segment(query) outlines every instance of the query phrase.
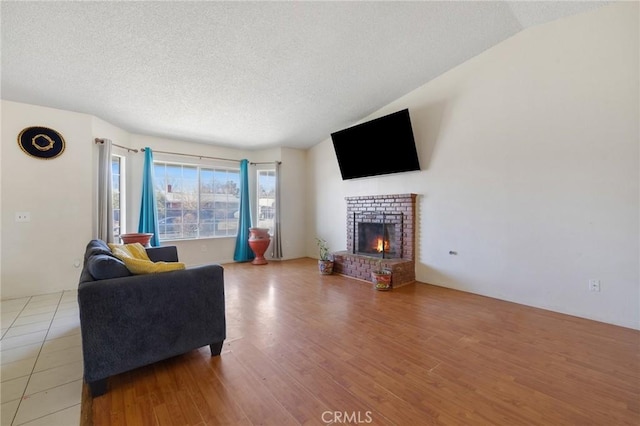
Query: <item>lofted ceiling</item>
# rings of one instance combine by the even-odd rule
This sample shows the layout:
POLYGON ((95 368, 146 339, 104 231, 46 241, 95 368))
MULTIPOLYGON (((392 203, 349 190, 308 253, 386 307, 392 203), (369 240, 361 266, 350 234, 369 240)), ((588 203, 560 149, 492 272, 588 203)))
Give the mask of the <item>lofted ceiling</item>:
POLYGON ((526 28, 601 6, 608 2, 578 1, 376 1, 372 2, 348 1, 223 2, 219 1, 111 1, 15 2, 1 1, 1 93, 2 99, 85 113, 98 117, 130 132, 246 149, 257 149, 277 146, 307 148, 328 138, 330 133, 351 125, 430 80, 526 28))

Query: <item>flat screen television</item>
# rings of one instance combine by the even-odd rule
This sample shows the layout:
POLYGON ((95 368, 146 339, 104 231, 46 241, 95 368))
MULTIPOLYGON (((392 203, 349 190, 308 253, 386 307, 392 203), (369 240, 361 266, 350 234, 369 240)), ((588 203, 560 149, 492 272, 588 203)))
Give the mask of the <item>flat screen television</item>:
POLYGON ((396 173, 420 170, 413 132, 408 108, 352 127, 332 133, 331 136, 336 155, 343 180, 396 173))

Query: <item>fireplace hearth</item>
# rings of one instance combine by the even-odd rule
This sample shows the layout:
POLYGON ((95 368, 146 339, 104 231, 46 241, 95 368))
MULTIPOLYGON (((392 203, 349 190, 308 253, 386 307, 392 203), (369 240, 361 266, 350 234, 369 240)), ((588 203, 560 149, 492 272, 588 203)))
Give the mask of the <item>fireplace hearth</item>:
POLYGON ((397 194, 393 195, 384 195, 347 197, 347 251, 334 253, 334 272, 370 282, 371 271, 377 268, 382 261, 382 268, 391 270, 393 274, 392 287, 398 287, 415 282, 415 258, 414 251, 416 212, 416 194, 397 194))

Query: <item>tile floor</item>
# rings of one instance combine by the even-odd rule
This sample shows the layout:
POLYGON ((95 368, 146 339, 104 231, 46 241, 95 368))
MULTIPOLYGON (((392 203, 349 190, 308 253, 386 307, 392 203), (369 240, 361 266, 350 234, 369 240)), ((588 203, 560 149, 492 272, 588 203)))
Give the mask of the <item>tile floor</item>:
POLYGON ((15 426, 19 425, 76 426, 80 421, 83 366, 78 307, 76 290, 1 301, 0 309, 1 318, 0 361, 0 397, 1 401, 0 416, 0 426, 15 426))

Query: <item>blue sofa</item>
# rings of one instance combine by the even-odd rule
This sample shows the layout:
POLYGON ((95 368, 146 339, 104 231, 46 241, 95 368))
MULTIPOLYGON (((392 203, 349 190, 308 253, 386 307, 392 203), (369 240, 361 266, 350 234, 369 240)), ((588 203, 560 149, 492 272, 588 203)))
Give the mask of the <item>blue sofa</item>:
MULTIPOLYGON (((78 295, 84 364, 84 379, 94 397, 104 394, 107 390, 107 379, 111 376, 181 354, 206 345, 210 346, 212 356, 219 355, 226 335, 224 282, 222 266, 214 264, 175 271, 140 275, 131 275, 124 264, 112 255, 108 246, 102 240, 92 240, 86 247, 83 269, 79 280, 78 295)), ((147 253, 152 261, 178 262, 177 250, 175 246, 147 248, 147 253)))

